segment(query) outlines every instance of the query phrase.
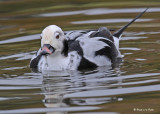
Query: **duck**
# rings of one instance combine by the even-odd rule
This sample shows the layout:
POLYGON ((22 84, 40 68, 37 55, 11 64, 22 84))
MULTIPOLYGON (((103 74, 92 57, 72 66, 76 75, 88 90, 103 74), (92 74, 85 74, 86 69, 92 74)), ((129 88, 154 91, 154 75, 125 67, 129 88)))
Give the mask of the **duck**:
POLYGON ((99 29, 91 30, 80 30, 68 31, 64 32, 59 26, 55 25, 50 25, 48 26, 42 31, 41 36, 41 46, 37 52, 35 53, 31 59, 30 64, 30 68, 32 69, 36 69, 40 72, 45 71, 55 71, 70 70, 74 70, 93 69, 102 66, 112 66, 118 62, 118 60, 122 60, 122 56, 119 49, 119 41, 125 29, 136 20, 142 16, 146 11, 148 8, 139 14, 132 20, 124 26, 112 34, 110 30, 106 27, 100 27, 99 29))

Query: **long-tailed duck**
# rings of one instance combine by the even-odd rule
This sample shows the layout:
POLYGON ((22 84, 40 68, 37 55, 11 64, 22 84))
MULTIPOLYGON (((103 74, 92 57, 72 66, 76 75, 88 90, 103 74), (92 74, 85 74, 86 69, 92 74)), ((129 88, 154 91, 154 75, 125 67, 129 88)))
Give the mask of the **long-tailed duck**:
POLYGON ((32 58, 30 64, 30 68, 38 69, 38 71, 49 70, 59 71, 64 70, 78 70, 82 69, 95 68, 99 66, 110 66, 117 62, 117 59, 121 59, 123 57, 122 56, 119 50, 119 41, 122 34, 125 29, 137 19, 143 15, 146 11, 147 9, 141 13, 130 22, 116 32, 112 35, 109 29, 105 27, 101 27, 97 30, 83 30, 75 31, 63 32, 61 28, 55 25, 51 25, 47 27, 42 31, 41 38, 41 47, 37 52, 32 58))

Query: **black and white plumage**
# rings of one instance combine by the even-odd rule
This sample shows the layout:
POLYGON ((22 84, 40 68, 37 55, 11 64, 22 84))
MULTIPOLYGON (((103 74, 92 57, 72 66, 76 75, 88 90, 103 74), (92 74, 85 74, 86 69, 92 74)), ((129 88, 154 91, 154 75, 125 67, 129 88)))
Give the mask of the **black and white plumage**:
POLYGON ((120 58, 122 58, 121 54, 119 50, 119 41, 121 36, 123 32, 128 26, 145 13, 147 9, 145 11, 141 13, 135 18, 130 22, 123 27, 112 35, 110 31, 105 27, 101 27, 97 30, 83 30, 75 31, 63 32, 61 28, 55 25, 51 25, 45 28, 42 32, 41 37, 42 37, 41 42, 41 47, 37 52, 32 58, 30 64, 30 68, 38 69, 38 71, 49 70, 53 70, 57 71, 64 70, 78 70, 82 69, 95 68, 99 66, 110 66, 118 61, 116 60, 120 58))

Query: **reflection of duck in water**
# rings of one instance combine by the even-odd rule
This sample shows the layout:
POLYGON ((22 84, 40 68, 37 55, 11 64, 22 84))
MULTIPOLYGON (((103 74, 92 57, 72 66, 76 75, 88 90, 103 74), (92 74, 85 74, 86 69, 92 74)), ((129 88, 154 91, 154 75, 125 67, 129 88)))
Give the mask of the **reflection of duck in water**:
POLYGON ((41 37, 42 37, 41 42, 41 47, 38 51, 33 57, 30 63, 30 67, 33 68, 38 68, 39 71, 48 70, 79 70, 89 68, 95 68, 99 66, 110 66, 118 62, 116 61, 122 58, 121 54, 119 50, 119 40, 123 32, 128 26, 145 13, 146 9, 145 11, 139 14, 139 15, 126 25, 112 35, 110 31, 105 27, 102 27, 97 30, 86 30, 74 31, 66 32, 64 33, 59 27, 55 25, 51 25, 45 28, 42 32, 41 37))
POLYGON ((63 101, 63 96, 66 88, 64 87, 66 86, 60 86, 59 84, 63 83, 65 82, 65 78, 68 73, 64 72, 53 72, 49 73, 49 71, 47 74, 43 74, 43 80, 42 91, 44 95, 44 99, 43 102, 46 108, 50 108, 50 109, 52 108, 57 110, 58 107, 58 111, 53 110, 53 113, 52 111, 45 113, 48 114, 67 114, 67 112, 62 110, 67 106, 63 101), (58 76, 60 78, 58 78, 54 76, 58 76), (53 77, 55 78, 52 78, 53 77))
MULTIPOLYGON (((81 71, 72 71, 68 72, 64 71, 60 72, 51 72, 43 73, 43 81, 42 90, 44 97, 44 98, 43 102, 46 107, 46 108, 50 108, 59 109, 59 114, 60 112, 65 114, 68 109, 68 112, 77 111, 89 111, 91 112, 97 110, 97 106, 99 108, 101 107, 98 105, 106 104, 110 102, 113 102, 118 100, 118 98, 113 96, 108 96, 103 94, 103 90, 105 91, 112 88, 117 88, 117 89, 121 87, 122 80, 118 77, 120 72, 117 68, 117 70, 107 70, 106 72, 107 67, 98 67, 97 70, 91 71, 79 72, 81 71), (96 95, 96 91, 98 90, 101 89, 102 91, 103 96, 89 97, 91 96, 83 97, 79 97, 77 96, 81 91, 84 96, 88 94, 84 94, 83 93, 84 92, 93 92, 95 91, 94 95, 96 95), (116 86, 113 84, 117 84, 116 86)), ((53 114, 55 113, 57 112, 53 112, 53 114)), ((52 112, 48 113, 49 114, 52 112)))

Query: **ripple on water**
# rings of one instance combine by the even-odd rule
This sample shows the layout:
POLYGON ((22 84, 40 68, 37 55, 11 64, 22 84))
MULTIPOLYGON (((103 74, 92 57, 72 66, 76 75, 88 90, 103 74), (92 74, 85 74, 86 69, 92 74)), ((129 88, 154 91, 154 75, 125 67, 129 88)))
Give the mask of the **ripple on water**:
MULTIPOLYGON (((50 17, 63 16, 76 15, 80 14, 89 15, 98 15, 107 14, 122 13, 132 13, 141 12, 146 8, 131 8, 115 9, 100 8, 96 8, 94 9, 82 10, 74 11, 58 12, 51 13, 47 13, 36 15, 34 16, 41 17, 50 17)), ((156 8, 150 8, 146 11, 149 12, 159 12, 160 10, 160 8, 158 7, 156 8)))
POLYGON ((36 35, 31 35, 18 37, 10 39, 0 41, 0 44, 4 44, 11 43, 20 42, 33 40, 40 39, 40 34, 34 34, 36 35))
POLYGON ((135 51, 142 50, 140 48, 132 47, 122 47, 124 48, 120 48, 120 50, 131 50, 135 51))
MULTIPOLYGON (((53 73, 45 74, 44 73, 43 79, 43 83, 42 87, 43 95, 45 96, 43 102, 44 103, 46 107, 59 107, 59 105, 64 106, 68 105, 85 106, 97 106, 105 104, 109 104, 113 102, 123 102, 123 97, 116 97, 120 95, 134 94, 138 94, 146 92, 150 92, 159 91, 160 89, 160 85, 158 84, 157 84, 160 80, 156 78, 156 77, 160 75, 160 73, 151 73, 139 74, 125 75, 121 75, 124 73, 114 70, 105 70, 105 68, 99 68, 99 70, 95 70, 92 72, 72 72, 64 73, 64 76, 59 71, 59 76, 56 76, 51 74, 53 73), (154 85, 149 85, 152 83, 157 83, 154 85)), ((57 75, 57 71, 56 74, 57 75)))
POLYGON ((99 107, 91 106, 78 107, 74 106, 76 107, 69 107, 55 108, 34 108, 22 109, 12 110, 0 111, 1 114, 9 114, 7 113, 11 114, 15 114, 30 113, 39 113, 54 112, 61 112, 76 111, 87 111, 101 109, 99 107))
POLYGON ((144 92, 159 91, 160 89, 160 85, 154 85, 150 86, 144 86, 138 87, 122 88, 116 89, 100 90, 88 91, 80 92, 69 94, 64 95, 64 98, 69 98, 84 97, 93 97, 108 96, 119 95, 124 94, 137 93, 144 92))
POLYGON ((15 60, 22 60, 31 59, 32 56, 34 56, 32 55, 36 53, 36 51, 31 51, 33 52, 22 53, 16 54, 5 56, 0 57, 0 60, 5 60, 9 59, 18 58, 15 60))
POLYGON ((19 76, 7 78, 5 79, 1 78, 0 81, 0 85, 2 85, 7 88, 7 84, 8 85, 9 85, 8 87, 13 88, 11 87, 15 87, 16 90, 17 87, 21 87, 19 88, 24 87, 29 87, 27 88, 34 87, 40 87, 40 86, 42 83, 42 78, 40 73, 27 73, 22 76, 19 76))
MULTIPOLYGON (((80 21, 76 21, 70 23, 72 24, 89 24, 102 23, 118 23, 129 22, 133 19, 125 19, 119 18, 121 19, 100 19, 92 20, 80 21)), ((152 19, 138 19, 137 22, 145 22, 152 21, 152 19)))
POLYGON ((135 60, 142 61, 146 61, 147 59, 138 58, 135 60))

